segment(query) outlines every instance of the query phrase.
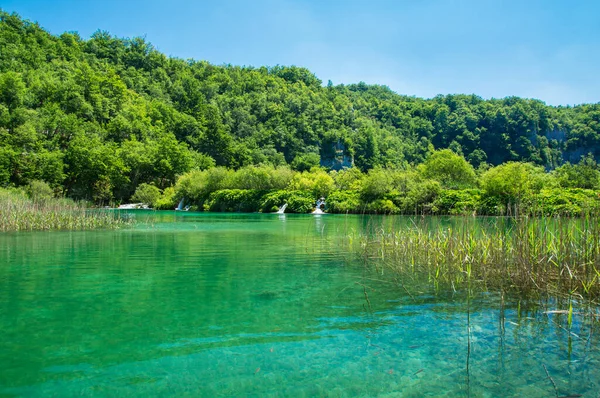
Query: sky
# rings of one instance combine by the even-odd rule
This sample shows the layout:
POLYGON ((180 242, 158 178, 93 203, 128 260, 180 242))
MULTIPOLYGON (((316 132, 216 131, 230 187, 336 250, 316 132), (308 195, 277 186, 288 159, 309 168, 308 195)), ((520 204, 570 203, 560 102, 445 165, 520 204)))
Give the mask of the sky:
POLYGON ((441 94, 476 94, 484 98, 515 96, 539 99, 551 105, 569 105, 600 102, 600 0, 369 0, 252 0, 246 1, 224 0, 0 0, 0 9, 18 13, 22 18, 37 22, 53 34, 76 30, 83 38, 88 38, 99 29, 120 37, 143 37, 166 55, 185 59, 206 60, 212 63, 251 66, 298 65, 307 68, 326 84, 330 80, 335 84, 365 83, 386 85, 399 94, 428 98, 441 94))

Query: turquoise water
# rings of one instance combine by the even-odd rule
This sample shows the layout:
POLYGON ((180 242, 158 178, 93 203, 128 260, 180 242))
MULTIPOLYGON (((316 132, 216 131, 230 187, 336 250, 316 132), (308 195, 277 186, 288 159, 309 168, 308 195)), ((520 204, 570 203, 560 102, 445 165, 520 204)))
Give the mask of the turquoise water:
MULTIPOLYGON (((549 396, 576 394, 597 397, 600 390, 600 357, 594 309, 577 309, 569 331, 565 315, 545 312, 566 309, 554 301, 533 302, 478 293, 468 303, 465 292, 434 292, 427 286, 404 281, 400 287, 391 277, 366 269, 344 249, 343 239, 349 232, 371 228, 374 220, 351 216, 161 213, 131 212, 138 222, 132 229, 100 232, 9 233, 0 236, 0 396, 62 397, 177 396, 335 397, 358 396, 549 396)), ((409 222, 399 217, 395 222, 409 222)))

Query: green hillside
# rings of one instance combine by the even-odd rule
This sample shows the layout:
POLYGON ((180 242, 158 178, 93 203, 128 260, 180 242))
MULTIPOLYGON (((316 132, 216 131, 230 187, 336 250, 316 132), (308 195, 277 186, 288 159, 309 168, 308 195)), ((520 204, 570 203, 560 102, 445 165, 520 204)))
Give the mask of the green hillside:
POLYGON ((566 162, 576 163, 588 153, 600 159, 600 103, 555 108, 533 99, 512 98, 485 100, 475 95, 449 95, 426 99, 400 95, 383 86, 324 84, 307 69, 293 66, 242 67, 166 57, 142 38, 122 39, 100 31, 87 40, 69 32, 55 37, 36 24, 22 19, 17 15, 0 12, 0 186, 22 186, 41 179, 66 196, 103 202, 128 200, 141 183, 152 183, 162 189, 174 185, 178 176, 195 169, 203 170, 216 165, 235 169, 252 164, 289 165, 300 172, 320 163, 329 165, 335 157, 345 156, 364 172, 378 166, 401 169, 424 162, 434 149, 449 148, 465 157, 475 168, 486 163, 496 165, 510 161, 531 162, 550 170, 566 162))

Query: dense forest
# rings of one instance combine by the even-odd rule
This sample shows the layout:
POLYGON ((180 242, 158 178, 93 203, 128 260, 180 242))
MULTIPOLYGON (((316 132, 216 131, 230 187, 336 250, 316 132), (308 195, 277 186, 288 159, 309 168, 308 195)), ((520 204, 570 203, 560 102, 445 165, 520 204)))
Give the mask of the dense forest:
MULTIPOLYGON (((424 166, 433 154, 445 153, 444 148, 465 159, 476 171, 511 162, 527 162, 533 169, 549 171, 561 167, 562 175, 578 173, 570 164, 588 165, 597 172, 595 163, 600 157, 600 104, 586 104, 573 107, 551 107, 536 99, 510 98, 485 100, 475 95, 441 95, 429 100, 396 94, 387 87, 361 83, 349 85, 325 84, 307 69, 295 66, 243 67, 166 57, 142 38, 122 39, 100 30, 87 40, 70 31, 55 37, 36 24, 0 10, 0 187, 21 187, 43 180, 57 195, 103 203, 128 201, 140 186, 168 190, 181 179, 214 169, 232 173, 236 170, 260 170, 252 165, 300 173, 320 165, 328 169, 352 162, 362 177, 385 168, 399 175, 424 166)), ((478 187, 474 180, 462 187, 478 187)))

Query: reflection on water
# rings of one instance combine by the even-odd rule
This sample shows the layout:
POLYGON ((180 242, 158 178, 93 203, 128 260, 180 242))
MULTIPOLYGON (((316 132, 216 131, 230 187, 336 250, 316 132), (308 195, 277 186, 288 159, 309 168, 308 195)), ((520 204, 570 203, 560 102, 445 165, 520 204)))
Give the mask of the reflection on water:
POLYGON ((570 330, 564 314, 543 312, 563 308, 558 302, 530 303, 489 294, 477 294, 471 299, 468 325, 465 292, 441 294, 405 280, 400 288, 387 276, 376 275, 353 262, 337 238, 352 231, 370 228, 378 222, 409 222, 402 218, 368 219, 362 217, 277 215, 242 215, 134 212, 136 219, 145 221, 131 230, 99 232, 19 233, 0 235, 0 395, 36 396, 376 396, 468 395, 479 396, 556 396, 545 366, 560 395, 579 394, 596 396, 600 379, 598 341, 588 309, 577 312, 570 330))

